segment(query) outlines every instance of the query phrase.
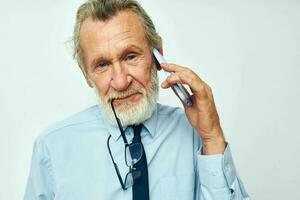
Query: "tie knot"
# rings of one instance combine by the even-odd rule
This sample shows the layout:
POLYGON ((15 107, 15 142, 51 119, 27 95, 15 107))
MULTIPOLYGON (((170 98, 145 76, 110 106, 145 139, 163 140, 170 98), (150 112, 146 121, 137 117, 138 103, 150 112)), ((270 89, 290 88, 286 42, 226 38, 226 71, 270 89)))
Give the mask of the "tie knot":
POLYGON ((132 125, 133 130, 134 132, 134 136, 133 140, 136 141, 141 141, 141 135, 140 137, 142 126, 144 125, 140 124, 138 125, 132 125))

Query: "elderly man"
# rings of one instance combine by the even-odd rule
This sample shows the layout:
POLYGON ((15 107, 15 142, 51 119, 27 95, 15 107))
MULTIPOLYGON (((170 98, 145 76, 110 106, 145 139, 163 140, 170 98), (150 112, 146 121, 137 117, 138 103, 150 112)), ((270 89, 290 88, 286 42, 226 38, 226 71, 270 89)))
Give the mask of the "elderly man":
POLYGON ((46 200, 54 199, 61 200, 132 199, 136 200, 159 199, 165 200, 172 199, 188 200, 195 199, 213 199, 220 200, 231 199, 240 200, 249 198, 236 172, 232 159, 229 146, 225 141, 214 102, 211 88, 196 74, 188 68, 174 64, 165 63, 161 64, 162 69, 173 73, 161 83, 161 88, 169 88, 176 83, 187 84, 193 93, 191 97, 193 106, 184 105, 184 110, 157 104, 158 89, 157 66, 151 50, 156 47, 162 54, 162 43, 149 16, 135 0, 91 0, 84 4, 78 9, 74 33, 74 54, 89 86, 93 87, 99 98, 99 105, 91 107, 51 127, 38 137, 35 142, 30 173, 25 194, 25 200, 31 200, 35 199, 46 200))

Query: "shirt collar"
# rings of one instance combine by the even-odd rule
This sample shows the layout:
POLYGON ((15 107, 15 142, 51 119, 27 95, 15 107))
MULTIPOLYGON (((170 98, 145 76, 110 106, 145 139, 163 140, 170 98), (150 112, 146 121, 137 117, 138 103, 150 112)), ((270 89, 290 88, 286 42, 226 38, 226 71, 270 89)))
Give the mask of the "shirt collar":
MULTIPOLYGON (((154 137, 156 133, 157 119, 158 116, 157 111, 158 113, 157 108, 158 108, 157 103, 155 107, 155 108, 150 118, 149 118, 143 122, 143 124, 147 131, 148 134, 149 132, 151 136, 154 137)), ((121 136, 121 134, 118 126, 117 125, 115 126, 109 123, 108 121, 101 110, 100 106, 98 106, 98 107, 102 120, 106 127, 109 133, 116 142, 121 136)), ((128 133, 127 129, 130 127, 128 126, 123 126, 125 134, 127 131, 128 133)))
POLYGON ((158 108, 157 103, 155 107, 155 108, 150 118, 149 118, 143 122, 144 127, 146 128, 148 133, 153 137, 155 137, 157 127, 158 113, 158 108))

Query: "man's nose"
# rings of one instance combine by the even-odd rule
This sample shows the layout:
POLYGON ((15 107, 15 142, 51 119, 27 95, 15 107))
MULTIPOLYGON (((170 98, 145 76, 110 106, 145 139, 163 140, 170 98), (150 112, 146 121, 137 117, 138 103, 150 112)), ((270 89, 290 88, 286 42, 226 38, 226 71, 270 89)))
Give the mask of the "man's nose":
POLYGON ((120 91, 126 90, 129 86, 132 81, 132 79, 128 72, 128 70, 120 64, 115 64, 113 67, 113 69, 111 85, 115 90, 120 91))

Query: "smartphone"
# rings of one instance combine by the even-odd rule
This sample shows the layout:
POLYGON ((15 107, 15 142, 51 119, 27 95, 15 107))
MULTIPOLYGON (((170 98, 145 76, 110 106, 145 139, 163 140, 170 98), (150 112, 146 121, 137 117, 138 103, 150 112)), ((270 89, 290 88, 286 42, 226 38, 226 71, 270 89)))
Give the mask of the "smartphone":
MULTIPOLYGON (((171 87, 175 93, 179 98, 182 102, 188 106, 192 106, 192 99, 191 101, 190 95, 186 89, 185 89, 183 85, 177 83, 171 86, 171 87)), ((153 48, 152 52, 153 52, 155 63, 156 61, 156 65, 160 71, 161 68, 160 63, 166 63, 166 61, 164 58, 156 48, 153 48)), ((170 74, 170 73, 164 70, 162 70, 166 76, 167 78, 170 74)))

